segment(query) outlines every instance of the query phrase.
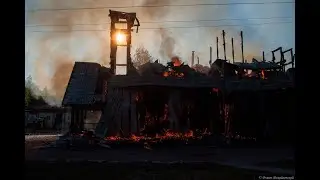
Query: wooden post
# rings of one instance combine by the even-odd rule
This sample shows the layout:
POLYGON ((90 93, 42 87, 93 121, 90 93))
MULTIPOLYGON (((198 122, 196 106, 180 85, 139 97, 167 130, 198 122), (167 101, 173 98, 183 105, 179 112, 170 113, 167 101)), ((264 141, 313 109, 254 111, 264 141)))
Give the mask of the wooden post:
POLYGON ((223 41, 224 55, 224 59, 227 60, 226 57, 226 49, 225 36, 225 32, 226 31, 222 30, 223 41))
POLYGON ((233 64, 235 63, 234 52, 234 45, 233 38, 231 38, 232 48, 232 52, 233 64))
POLYGON ((170 129, 174 130, 178 130, 180 126, 179 123, 179 119, 178 119, 181 112, 180 104, 179 104, 181 99, 180 95, 181 95, 179 90, 174 90, 170 93, 169 98, 168 105, 169 115, 170 129))
POLYGON ((210 66, 212 62, 212 47, 210 45, 210 59, 209 63, 210 61, 210 66))
POLYGON ((292 68, 294 68, 295 62, 295 53, 294 55, 292 50, 291 52, 292 62, 292 68))
POLYGON ((115 22, 116 20, 111 18, 110 31, 110 46, 111 50, 110 51, 110 65, 111 73, 115 74, 115 70, 116 66, 115 67, 116 61, 116 55, 117 49, 116 40, 114 36, 115 32, 115 22))
POLYGON ((217 52, 216 50, 217 55, 217 59, 219 59, 219 39, 220 38, 216 37, 216 46, 217 52))
POLYGON ((130 94, 130 98, 131 102, 130 107, 130 115, 131 131, 133 134, 137 134, 139 132, 138 123, 137 112, 136 103, 136 99, 134 95, 135 93, 131 91, 130 94))
POLYGON ((242 59, 242 63, 244 63, 244 54, 243 41, 243 31, 240 32, 241 40, 241 45, 242 59))
POLYGON ((80 121, 79 125, 80 123, 80 129, 83 130, 84 128, 84 115, 83 111, 84 111, 82 108, 79 110, 80 114, 79 112, 80 118, 79 116, 80 121))
POLYGON ((129 112, 130 108, 130 100, 131 102, 130 95, 128 89, 122 89, 122 98, 121 113, 122 121, 121 119, 122 125, 122 131, 124 134, 124 136, 128 136, 131 131, 131 125, 129 112))
POLYGON ((263 62, 265 62, 265 52, 263 50, 263 62))
POLYGON ((195 66, 194 65, 194 52, 196 51, 192 51, 192 56, 191 63, 191 67, 195 66))

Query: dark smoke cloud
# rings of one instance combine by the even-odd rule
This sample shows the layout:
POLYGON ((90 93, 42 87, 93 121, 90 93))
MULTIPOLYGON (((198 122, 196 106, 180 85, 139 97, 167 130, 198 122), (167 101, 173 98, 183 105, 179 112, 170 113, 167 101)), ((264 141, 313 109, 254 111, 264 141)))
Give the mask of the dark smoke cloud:
POLYGON ((161 39, 160 47, 159 50, 159 54, 163 57, 161 58, 169 59, 175 56, 174 52, 175 46, 175 39, 171 36, 169 31, 165 29, 160 29, 159 32, 161 39))

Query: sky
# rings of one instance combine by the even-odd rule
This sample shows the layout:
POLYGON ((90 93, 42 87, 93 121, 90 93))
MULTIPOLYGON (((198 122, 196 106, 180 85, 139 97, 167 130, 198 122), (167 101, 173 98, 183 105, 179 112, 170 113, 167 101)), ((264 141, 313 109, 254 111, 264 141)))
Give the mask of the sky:
POLYGON ((26 0, 25 37, 25 77, 31 75, 36 84, 41 88, 47 87, 52 93, 61 97, 75 61, 97 62, 109 67, 109 23, 108 11, 110 6, 114 10, 129 12, 136 12, 141 24, 139 33, 133 33, 132 46, 132 53, 138 47, 142 46, 163 63, 167 62, 173 56, 179 56, 183 62, 190 64, 191 58, 191 52, 195 51, 200 60, 200 64, 209 65, 209 47, 212 46, 214 60, 216 56, 216 37, 219 37, 219 57, 223 59, 222 30, 226 32, 227 59, 231 59, 231 38, 234 37, 235 55, 236 61, 241 61, 240 36, 240 30, 244 35, 244 57, 250 62, 253 56, 259 60, 264 50, 268 61, 272 59, 270 51, 281 46, 285 49, 295 48, 294 13, 294 1, 290 0, 273 0, 272 2, 284 2, 292 1, 293 3, 253 4, 230 4, 234 3, 271 2, 270 0, 162 0, 120 0, 116 1, 110 0, 26 0), (228 5, 172 6, 176 5, 202 4, 214 3, 231 3, 228 5), (131 7, 140 5, 172 5, 161 7, 131 7), (70 10, 73 8, 91 8, 87 9, 70 10), (188 22, 167 22, 169 21, 190 21, 188 22), (63 10, 51 10, 53 9, 65 9, 63 10))

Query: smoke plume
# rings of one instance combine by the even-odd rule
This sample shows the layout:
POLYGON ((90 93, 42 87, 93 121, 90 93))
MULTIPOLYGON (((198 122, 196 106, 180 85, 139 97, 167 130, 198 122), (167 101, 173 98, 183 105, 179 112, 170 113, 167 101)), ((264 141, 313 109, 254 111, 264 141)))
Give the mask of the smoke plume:
POLYGON ((161 41, 159 51, 160 54, 163 59, 168 59, 168 60, 174 56, 175 56, 174 52, 175 46, 175 42, 174 38, 169 34, 171 33, 162 28, 159 30, 160 38, 161 36, 161 41))
MULTIPOLYGON (((102 22, 100 19, 105 20, 108 18, 108 14, 92 11, 83 12, 75 11, 36 11, 34 12, 28 12, 27 23, 34 25, 42 24, 47 25, 60 25, 58 26, 48 26, 40 27, 40 32, 38 33, 28 33, 33 36, 26 39, 27 43, 31 52, 28 55, 28 66, 33 68, 29 70, 37 86, 41 89, 47 88, 50 95, 43 98, 51 105, 60 105, 63 98, 68 81, 75 61, 81 61, 96 62, 104 65, 108 65, 109 48, 107 32, 105 33, 90 31, 91 29, 97 29, 97 27, 87 26, 73 26, 76 24, 102 22), (89 30, 89 31, 75 32, 80 29, 89 30)), ((58 0, 56 1, 28 1, 25 3, 31 3, 35 9, 40 8, 58 8, 65 7, 66 5, 65 1, 58 0)), ((39 30, 39 28, 33 27, 26 30, 39 30)), ((98 28, 103 29, 105 25, 101 24, 98 28)), ((76 0, 72 3, 76 6, 76 0)), ((38 92, 34 92, 34 94, 39 94, 38 92)))
POLYGON ((58 71, 55 71, 53 76, 51 80, 52 85, 52 89, 53 89, 55 94, 54 95, 61 100, 62 100, 63 97, 70 77, 71 72, 73 68, 74 63, 71 62, 73 61, 67 60, 64 61, 64 58, 59 58, 59 62, 60 60, 61 62, 56 63, 56 67, 54 68, 58 71))
POLYGON ((118 1, 107 0, 26 0, 26 25, 56 25, 54 26, 40 26, 26 27, 26 46, 28 46, 26 54, 26 74, 31 74, 36 84, 42 89, 46 87, 51 94, 61 101, 74 63, 76 61, 96 62, 108 67, 109 61, 109 25, 108 8, 100 7, 129 7, 127 8, 112 9, 127 12, 136 12, 141 24, 139 34, 133 33, 132 45, 133 50, 141 45, 145 46, 152 56, 164 63, 177 55, 185 62, 190 62, 192 50, 198 56, 202 65, 209 65, 209 46, 213 48, 213 61, 218 46, 220 58, 223 58, 222 29, 226 31, 226 43, 227 59, 232 60, 231 47, 231 38, 234 37, 235 57, 236 61, 241 61, 240 30, 244 32, 244 57, 250 62, 253 56, 258 60, 263 50, 267 52, 280 46, 287 48, 294 46, 294 36, 292 24, 285 25, 240 27, 236 26, 221 26, 227 25, 262 23, 266 22, 243 20, 245 21, 198 21, 204 20, 266 17, 289 16, 294 14, 291 6, 287 4, 279 5, 275 4, 271 5, 255 6, 246 5, 224 6, 174 6, 129 8, 133 6, 153 6, 204 3, 222 3, 217 0, 125 0, 118 1), (59 8, 99 8, 92 9, 53 11, 31 11, 38 9, 56 9, 59 8), (219 37, 219 44, 216 46, 216 37, 219 37), (188 22, 168 22, 170 21, 190 21, 188 22))
POLYGON ((151 7, 154 6, 169 5, 173 2, 175 2, 172 0, 144 0, 142 4, 142 6, 152 6, 148 8, 144 8, 142 11, 143 14, 151 19, 161 19, 166 16, 169 12, 170 11, 166 8, 158 7, 151 7))

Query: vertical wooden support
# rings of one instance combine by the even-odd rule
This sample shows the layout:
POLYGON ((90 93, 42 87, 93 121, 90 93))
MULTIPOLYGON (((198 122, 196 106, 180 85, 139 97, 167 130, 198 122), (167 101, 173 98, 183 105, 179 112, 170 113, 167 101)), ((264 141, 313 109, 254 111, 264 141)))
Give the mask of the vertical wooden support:
POLYGON ((121 108, 121 100, 122 98, 121 93, 121 89, 117 88, 114 89, 115 93, 114 95, 115 97, 114 112, 112 112, 114 116, 115 128, 116 129, 114 129, 117 135, 119 135, 120 130, 122 126, 121 108))
POLYGON ((84 124, 83 119, 83 109, 81 109, 83 108, 79 109, 79 126, 82 131, 83 129, 84 124))
MULTIPOLYGON (((121 122, 120 110, 121 106, 121 97, 119 92, 120 92, 118 88, 114 88, 110 87, 107 95, 108 99, 108 102, 100 121, 101 122, 99 123, 106 124, 106 127, 101 127, 103 128, 107 128, 107 134, 110 135, 116 135, 120 132, 121 122)), ((102 132, 101 130, 100 134, 102 132)))
POLYGON ((234 45, 233 38, 231 38, 232 48, 232 55, 233 65, 235 63, 235 59, 234 50, 234 45))
POLYGON ((224 30, 222 31, 223 41, 224 55, 224 60, 227 60, 226 55, 226 48, 225 35, 226 34, 224 30))
POLYGON ((242 63, 244 63, 244 49, 243 45, 244 47, 243 40, 243 31, 240 32, 241 42, 241 49, 242 59, 242 63))
MULTIPOLYGON (((70 126, 74 126, 75 124, 75 111, 73 107, 71 107, 71 121, 70 126)), ((69 127, 68 126, 68 128, 69 128, 69 127)))
POLYGON ((217 59, 219 59, 219 39, 220 38, 216 37, 216 51, 217 59))
POLYGON ((173 90, 170 94, 168 105, 169 109, 169 115, 170 129, 174 130, 178 130, 179 126, 179 115, 181 111, 180 104, 180 92, 177 90, 173 90))
POLYGON ((130 112, 131 116, 130 114, 131 131, 134 135, 135 134, 139 132, 138 123, 138 121, 136 109, 136 104, 135 93, 131 92, 130 93, 130 98, 131 102, 130 107, 130 112))
POLYGON ((130 131, 131 133, 130 126, 129 114, 130 104, 129 94, 128 90, 124 89, 122 89, 122 99, 123 97, 121 109, 122 121, 122 132, 123 132, 125 136, 129 135, 130 131))

